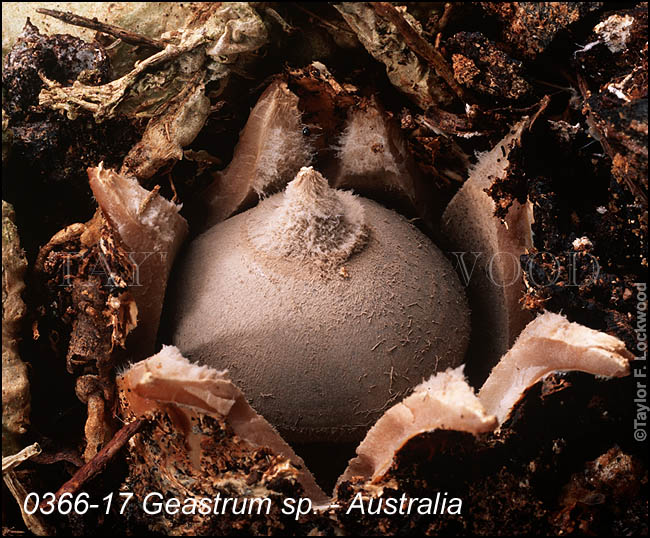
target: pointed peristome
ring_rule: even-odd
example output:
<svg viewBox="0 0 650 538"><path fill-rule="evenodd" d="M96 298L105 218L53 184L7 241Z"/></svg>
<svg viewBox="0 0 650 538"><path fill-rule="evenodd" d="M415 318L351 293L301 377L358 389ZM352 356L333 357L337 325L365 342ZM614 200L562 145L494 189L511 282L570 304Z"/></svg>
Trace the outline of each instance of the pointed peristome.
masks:
<svg viewBox="0 0 650 538"><path fill-rule="evenodd" d="M267 226L250 232L251 241L255 248L271 256L303 260L308 259L322 266L332 268L344 262L354 253L362 249L368 238L368 233L364 208L357 198L349 193L330 188L326 179L312 167L303 167L289 184L282 196L282 200L269 219Z"/></svg>

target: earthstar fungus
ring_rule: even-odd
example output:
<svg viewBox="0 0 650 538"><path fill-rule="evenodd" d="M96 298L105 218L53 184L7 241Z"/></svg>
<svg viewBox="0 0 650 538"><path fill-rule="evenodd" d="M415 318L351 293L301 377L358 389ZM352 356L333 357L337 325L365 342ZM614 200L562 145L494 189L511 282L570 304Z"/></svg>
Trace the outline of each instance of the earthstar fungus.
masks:
<svg viewBox="0 0 650 538"><path fill-rule="evenodd" d="M548 529L568 532L647 528L647 500L637 498L647 480L647 463L623 430L635 407L620 395L638 380L609 380L629 375L641 315L647 228L647 31L647 7L642 4L620 10L601 3L438 4L398 6L381 2L313 6L234 3L116 4L80 7L99 34L83 31L71 50L95 50L97 67L86 73L83 58L71 59L70 74L41 68L55 46L71 39L28 31L10 54L13 112L3 109L3 166L13 171L7 198L17 207L23 245L30 260L40 248L26 297L33 334L18 346L24 259L12 227L14 264L3 261L3 366L9 366L10 390L3 390L3 434L19 449L29 410L28 373L32 378L34 436L44 443L43 455L16 454L23 468L4 477L21 507L29 489L44 491L61 477L42 465L80 453L99 475L109 460L101 455L128 445L126 480L109 470L89 487L131 491L140 502L154 490L166 498L270 498L275 506L262 517L109 514L100 527L174 534L401 534L498 533ZM444 488L473 504L457 518L350 516L347 510L359 491L368 500L398 499ZM539 285L519 272L544 246L557 260L593 258L606 271L585 286ZM364 437L329 501L296 453L316 444L344 454ZM188 206L183 213L200 235L181 253L188 227L175 204L162 198L168 180L175 199L199 198L208 218ZM309 497L321 508L291 523L277 508L289 497ZM458 270L410 223L378 202L414 217L459 262ZM231 160L232 130L264 85ZM77 517L56 519L57 531L86 530L96 522ZM35 4L4 3L21 28ZM53 534L35 515L24 522L33 534ZM84 195L77 201L63 189L79 179ZM501 139L470 168L468 155ZM80 491L79 471L57 491ZM85 225L94 207L85 179L86 168L99 209ZM158 330L168 278L170 283L162 332ZM15 36L8 25L3 40L5 55ZM477 31L475 17L490 26L486 36ZM103 32L111 22L123 27L123 33ZM58 13L61 20L80 20L75 14ZM325 458L333 479L335 458ZM159 184L149 192L137 182Z"/></svg>
<svg viewBox="0 0 650 538"><path fill-rule="evenodd" d="M421 379L462 362L469 332L468 314L463 291L448 260L422 233L393 211L351 193L330 188L320 172L303 167L284 192L264 199L258 206L218 224L194 240L179 263L165 311L169 316L171 342L193 361L229 371L233 379L249 397L254 408L268 419L290 442L359 441L377 418Z"/></svg>

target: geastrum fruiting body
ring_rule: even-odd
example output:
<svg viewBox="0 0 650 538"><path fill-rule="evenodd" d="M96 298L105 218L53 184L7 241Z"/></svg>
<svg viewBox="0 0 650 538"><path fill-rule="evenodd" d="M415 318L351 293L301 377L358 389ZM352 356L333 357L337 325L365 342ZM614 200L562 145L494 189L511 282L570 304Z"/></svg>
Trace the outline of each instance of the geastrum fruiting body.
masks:
<svg viewBox="0 0 650 538"><path fill-rule="evenodd" d="M328 186L322 175L312 168L302 168L284 192L267 198L254 208L224 221L195 239L179 262L167 308L171 318L170 340L191 360L220 369L227 369L235 382L243 389L254 408L279 429L288 440L293 442L358 441L387 408L433 372L460 365L468 342L469 315L462 287L448 260L429 239L402 217L372 201Z"/></svg>

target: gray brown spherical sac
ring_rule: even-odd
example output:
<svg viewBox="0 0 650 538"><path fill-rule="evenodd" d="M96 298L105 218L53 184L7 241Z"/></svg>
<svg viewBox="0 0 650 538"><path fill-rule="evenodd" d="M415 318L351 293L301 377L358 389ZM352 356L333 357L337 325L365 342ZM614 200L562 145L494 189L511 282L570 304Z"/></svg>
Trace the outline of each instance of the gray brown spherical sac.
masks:
<svg viewBox="0 0 650 538"><path fill-rule="evenodd" d="M291 442L359 441L381 414L432 373L462 364L469 336L469 314L462 287L448 260L430 240L402 217L372 201L331 187L312 167L302 169L284 192L271 196L252 209L224 221L196 238L180 261L165 310L171 332L160 335L178 347L190 360L227 370L255 408Z"/></svg>

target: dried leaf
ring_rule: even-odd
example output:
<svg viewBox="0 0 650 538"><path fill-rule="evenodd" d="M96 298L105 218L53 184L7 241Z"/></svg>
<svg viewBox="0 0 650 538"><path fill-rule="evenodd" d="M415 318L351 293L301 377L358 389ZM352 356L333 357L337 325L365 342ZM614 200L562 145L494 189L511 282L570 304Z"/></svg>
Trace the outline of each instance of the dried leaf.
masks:
<svg viewBox="0 0 650 538"><path fill-rule="evenodd" d="M168 107L159 115L151 119L148 124L141 140L129 152L125 157L120 173L133 175L142 181L151 177L161 168L173 161L183 159L183 148L187 146L192 142L203 126L210 112L210 102L204 93L204 86L197 75L195 82L186 86L177 98L170 100Z"/></svg>
<svg viewBox="0 0 650 538"><path fill-rule="evenodd" d="M371 4L360 2L339 3L334 6L344 18L364 46L373 57L386 65L386 72L392 84L410 97L415 103L425 110L433 106L449 105L454 100L454 93L450 91L444 78L426 61L407 45L406 40L395 25L378 14ZM419 23L407 13L404 7L397 8L406 23L417 36L421 34Z"/></svg>

